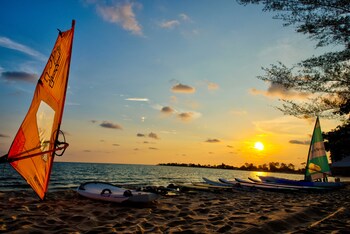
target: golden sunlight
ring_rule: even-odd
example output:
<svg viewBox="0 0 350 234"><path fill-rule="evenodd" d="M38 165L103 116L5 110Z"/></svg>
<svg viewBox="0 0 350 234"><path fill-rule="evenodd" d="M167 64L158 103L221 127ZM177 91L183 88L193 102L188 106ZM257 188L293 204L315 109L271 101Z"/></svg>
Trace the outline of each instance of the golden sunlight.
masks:
<svg viewBox="0 0 350 234"><path fill-rule="evenodd" d="M254 147L255 149L260 151L264 150L264 146L263 143L259 142L255 142Z"/></svg>

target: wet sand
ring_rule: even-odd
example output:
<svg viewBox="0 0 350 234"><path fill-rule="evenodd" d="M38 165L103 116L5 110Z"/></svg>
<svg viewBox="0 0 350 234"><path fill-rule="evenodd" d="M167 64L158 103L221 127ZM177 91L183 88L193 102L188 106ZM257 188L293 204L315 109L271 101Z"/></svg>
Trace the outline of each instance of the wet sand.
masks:
<svg viewBox="0 0 350 234"><path fill-rule="evenodd" d="M0 233L127 233L257 233L261 234L266 233L349 233L350 227L350 189L348 185L347 188L336 191L321 193L284 193L261 191L241 191L181 193L176 196L162 196L155 202L146 205L116 204L96 201L81 197L73 190L49 192L45 201L40 201L32 191L0 192Z"/></svg>

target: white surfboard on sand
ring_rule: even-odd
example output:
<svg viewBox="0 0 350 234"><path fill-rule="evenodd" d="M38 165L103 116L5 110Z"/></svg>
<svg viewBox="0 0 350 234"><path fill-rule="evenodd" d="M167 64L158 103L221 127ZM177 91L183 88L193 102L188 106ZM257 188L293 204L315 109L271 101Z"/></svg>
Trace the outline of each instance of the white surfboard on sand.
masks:
<svg viewBox="0 0 350 234"><path fill-rule="evenodd" d="M102 182L89 182L81 184L77 189L77 192L82 196L92 199L110 202L120 203L122 202L145 203L151 202L157 199L158 195L154 193L126 189L108 183Z"/></svg>

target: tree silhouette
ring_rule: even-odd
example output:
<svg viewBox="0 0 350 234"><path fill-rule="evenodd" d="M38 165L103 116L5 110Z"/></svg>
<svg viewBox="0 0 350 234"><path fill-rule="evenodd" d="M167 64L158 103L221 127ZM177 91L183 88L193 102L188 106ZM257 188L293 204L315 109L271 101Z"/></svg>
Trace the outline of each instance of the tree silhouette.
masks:
<svg viewBox="0 0 350 234"><path fill-rule="evenodd" d="M268 1L262 0L238 0L238 2L245 5L250 4L264 4L263 11L272 11L277 12L274 18L284 21L284 26L289 26L294 25L296 28L296 32L308 35L310 39L317 41L317 47L321 47L329 45L336 45L341 49L336 52L329 52L317 57L313 57L300 62L293 67L289 68L280 62L268 68L263 68L265 75L257 77L268 82L272 85L277 85L286 89L297 91L305 95L311 95L307 101L301 102L286 99L282 100L283 104L278 109L287 114L302 117L310 117L316 114L331 117L348 114L350 110L350 31L350 1L308 0L292 0L288 1L272 0Z"/></svg>
<svg viewBox="0 0 350 234"><path fill-rule="evenodd" d="M290 0L286 1L276 0L236 0L241 4L245 5L250 4L264 4L263 11L271 11L276 13L274 18L284 21L283 26L295 26L297 33L301 33L306 35L312 40L317 41L317 47L322 47L330 45L338 50L325 53L319 56L314 56L300 62L289 68L279 61L268 68L263 68L265 75L257 77L267 82L272 86L276 86L281 87L286 90L296 91L305 96L310 96L305 101L301 101L289 99L282 99L282 106L276 108L286 114L304 118L308 118L317 115L330 118L338 118L343 121L343 125L339 126L334 130L324 135L327 140L327 148L330 152L332 161L337 161L346 155L350 155L349 141L347 140L349 135L348 130L350 127L349 115L350 111L350 1L310 0Z"/></svg>

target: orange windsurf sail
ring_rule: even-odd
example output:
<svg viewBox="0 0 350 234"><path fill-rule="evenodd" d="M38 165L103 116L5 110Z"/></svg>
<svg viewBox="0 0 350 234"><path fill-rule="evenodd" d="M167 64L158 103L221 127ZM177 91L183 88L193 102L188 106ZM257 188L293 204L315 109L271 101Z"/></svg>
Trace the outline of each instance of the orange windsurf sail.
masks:
<svg viewBox="0 0 350 234"><path fill-rule="evenodd" d="M47 191L54 157L57 150L63 150L69 145L66 143L60 143L58 139L63 112L68 81L74 32L75 21L73 20L71 29L64 32L60 31L53 49L43 72L37 84L32 102L28 111L16 135L7 155L5 160L10 163L15 170L22 176L38 195L43 200Z"/></svg>

